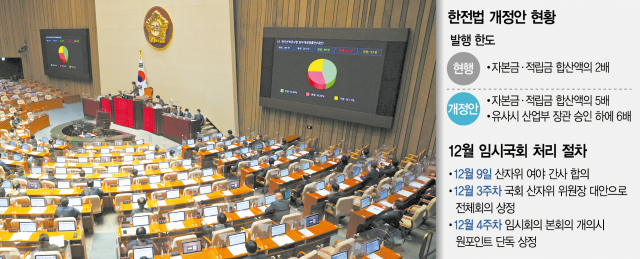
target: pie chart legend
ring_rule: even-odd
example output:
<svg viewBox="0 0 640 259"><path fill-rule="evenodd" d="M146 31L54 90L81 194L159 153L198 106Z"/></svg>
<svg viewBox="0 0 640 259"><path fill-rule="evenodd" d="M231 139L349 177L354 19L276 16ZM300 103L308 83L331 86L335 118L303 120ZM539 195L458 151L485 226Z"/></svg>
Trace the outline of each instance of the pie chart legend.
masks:
<svg viewBox="0 0 640 259"><path fill-rule="evenodd" d="M58 51L59 56L60 60L62 63L66 63L68 60L68 49L64 46L60 46L59 50Z"/></svg>
<svg viewBox="0 0 640 259"><path fill-rule="evenodd" d="M317 59L310 64L308 70L308 79L310 84L315 88L321 90L329 89L335 82L337 73L337 69L334 63L327 59Z"/></svg>

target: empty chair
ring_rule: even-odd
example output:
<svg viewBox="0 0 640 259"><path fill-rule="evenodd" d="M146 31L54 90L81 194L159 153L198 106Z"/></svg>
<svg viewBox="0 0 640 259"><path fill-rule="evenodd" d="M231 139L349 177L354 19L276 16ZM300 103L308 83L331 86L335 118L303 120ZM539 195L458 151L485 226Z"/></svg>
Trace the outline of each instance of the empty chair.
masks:
<svg viewBox="0 0 640 259"><path fill-rule="evenodd" d="M101 214L103 209L103 205L99 196L95 195L89 195L91 196L86 196L82 197L82 201L84 205L85 204L88 203L92 205L91 210L93 214Z"/></svg>
<svg viewBox="0 0 640 259"><path fill-rule="evenodd" d="M176 181L177 179L177 173L168 173L163 176L163 181L165 182L169 182Z"/></svg>
<svg viewBox="0 0 640 259"><path fill-rule="evenodd" d="M213 244L223 243L223 242L226 238L227 235L224 234L228 234L236 232L234 231L236 230L232 227L230 227L222 230L214 231L212 234L212 238L211 240Z"/></svg>
<svg viewBox="0 0 640 259"><path fill-rule="evenodd" d="M61 197L59 196L45 196L45 201L47 206L52 205L56 205L60 204Z"/></svg>
<svg viewBox="0 0 640 259"><path fill-rule="evenodd" d="M202 170L195 170L189 173L189 177L190 179L194 179L203 177L203 173Z"/></svg>
<svg viewBox="0 0 640 259"><path fill-rule="evenodd" d="M298 258L299 259L312 259L317 257L318 255L318 254L317 250L314 250Z"/></svg>
<svg viewBox="0 0 640 259"><path fill-rule="evenodd" d="M156 192L152 192L150 197L151 197L152 200L160 200L160 198L162 199L166 199L166 191L154 191Z"/></svg>
<svg viewBox="0 0 640 259"><path fill-rule="evenodd" d="M121 172L131 173L133 170L133 166L121 166L120 169Z"/></svg>
<svg viewBox="0 0 640 259"><path fill-rule="evenodd" d="M106 178L103 182L105 187L113 187L118 185L118 179L116 178Z"/></svg>
<svg viewBox="0 0 640 259"><path fill-rule="evenodd" d="M52 98L52 96L50 95L45 95L45 99L47 100L51 100Z"/></svg>
<svg viewBox="0 0 640 259"><path fill-rule="evenodd" d="M327 213L324 218L327 219L326 215L331 216L330 218L335 219L333 223L338 224L341 217L348 216L353 209L354 198L355 197L351 196L340 198L337 202L335 206L329 203L326 203L325 210Z"/></svg>
<svg viewBox="0 0 640 259"><path fill-rule="evenodd" d="M52 181L42 180L41 183L41 188L44 189L55 189L56 187L55 183L51 182Z"/></svg>
<svg viewBox="0 0 640 259"><path fill-rule="evenodd" d="M300 227L304 227L300 224L303 224L304 221L301 219L303 218L301 213L294 213L290 214L283 216L280 222L280 224L286 223L288 225L286 226L291 226L291 229Z"/></svg>
<svg viewBox="0 0 640 259"><path fill-rule="evenodd" d="M314 161L306 159L301 159L300 162L301 164L308 163L309 163L310 168L311 167L314 166Z"/></svg>
<svg viewBox="0 0 640 259"><path fill-rule="evenodd" d="M183 190L183 196L195 196L199 194L199 186L190 186L192 187L188 187Z"/></svg>
<svg viewBox="0 0 640 259"><path fill-rule="evenodd" d="M218 181L213 183L212 186L213 191L219 191L226 190L228 185L228 181L226 180L221 180L223 181Z"/></svg>
<svg viewBox="0 0 640 259"><path fill-rule="evenodd" d="M263 156L259 158L258 161L259 164L263 164L268 163L269 159L269 157L267 156Z"/></svg>
<svg viewBox="0 0 640 259"><path fill-rule="evenodd" d="M264 220L254 221L252 224L249 230L249 239L256 239L254 238L261 236L265 236L260 231L262 230L267 232L269 228L263 227L266 225L272 225L272 223L271 219L262 219Z"/></svg>
<svg viewBox="0 0 640 259"><path fill-rule="evenodd" d="M417 227L422 220L424 214L427 210L427 205L417 206L418 205L413 205L412 207L404 211L412 211L413 215L412 216L404 215L400 222L400 227L404 230L402 231L406 231L406 238L407 240L411 240L413 239L411 235L410 236L411 231Z"/></svg>
<svg viewBox="0 0 640 259"><path fill-rule="evenodd" d="M288 167L288 169L290 173L297 172L299 171L300 167L299 162L293 162L295 163L291 163Z"/></svg>
<svg viewBox="0 0 640 259"><path fill-rule="evenodd" d="M145 170L158 170L159 168L158 164L147 164L145 168Z"/></svg>
<svg viewBox="0 0 640 259"><path fill-rule="evenodd" d="M172 161L171 163L170 161L170 166L171 168L175 168L182 167L182 165L181 161Z"/></svg>
<svg viewBox="0 0 640 259"><path fill-rule="evenodd" d="M118 214L121 211L120 206L124 201L131 201L132 197L132 193L123 193L121 194L117 194L115 197L114 208L115 206L115 210Z"/></svg>
<svg viewBox="0 0 640 259"><path fill-rule="evenodd" d="M141 177L137 177L133 179L133 184L144 185L149 183L149 180L147 176L139 176Z"/></svg>

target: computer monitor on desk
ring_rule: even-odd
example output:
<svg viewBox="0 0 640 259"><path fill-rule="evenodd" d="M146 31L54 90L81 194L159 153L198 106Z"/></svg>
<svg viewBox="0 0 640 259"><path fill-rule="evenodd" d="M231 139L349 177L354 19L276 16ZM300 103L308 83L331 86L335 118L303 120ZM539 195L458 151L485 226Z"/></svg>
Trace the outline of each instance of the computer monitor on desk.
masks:
<svg viewBox="0 0 640 259"><path fill-rule="evenodd" d="M182 167L183 167L187 168L192 166L192 160L190 159L184 159L182 162Z"/></svg>
<svg viewBox="0 0 640 259"><path fill-rule="evenodd" d="M119 178L118 181L118 186L120 187L124 187L131 186L131 178Z"/></svg>
<svg viewBox="0 0 640 259"><path fill-rule="evenodd" d="M145 155L145 160L151 160L155 159L155 154L153 153L148 153L146 154Z"/></svg>
<svg viewBox="0 0 640 259"><path fill-rule="evenodd" d="M38 175L42 174L42 167L32 167L31 170L31 175Z"/></svg>
<svg viewBox="0 0 640 259"><path fill-rule="evenodd" d="M55 174L58 175L66 175L67 173L67 168L65 167L56 167L55 170Z"/></svg>
<svg viewBox="0 0 640 259"><path fill-rule="evenodd" d="M160 175L152 175L150 176L149 177L149 184L158 184L162 182L161 177Z"/></svg>
<svg viewBox="0 0 640 259"><path fill-rule="evenodd" d="M134 165L133 168L137 170L138 170L139 173L144 174L145 169L145 165L143 164L137 164L139 165Z"/></svg>
<svg viewBox="0 0 640 259"><path fill-rule="evenodd" d="M155 149L156 145L154 144L150 144L150 146L149 144L147 148L148 150L149 151L155 151Z"/></svg>
<svg viewBox="0 0 640 259"><path fill-rule="evenodd" d="M173 212L169 213L168 218L169 216L169 222L181 222L185 220L185 211L176 211L178 212Z"/></svg>
<svg viewBox="0 0 640 259"><path fill-rule="evenodd" d="M121 140L118 140L114 141L114 146L123 146L123 141Z"/></svg>
<svg viewBox="0 0 640 259"><path fill-rule="evenodd" d="M145 246L135 246L132 251L133 257L133 259L140 259L144 257L145 257L149 259L154 257L153 249L153 245L149 245Z"/></svg>
<svg viewBox="0 0 640 259"><path fill-rule="evenodd" d="M285 168L286 169L281 169L280 172L280 176L281 178L286 177L288 177L289 173L289 170Z"/></svg>
<svg viewBox="0 0 640 259"><path fill-rule="evenodd" d="M194 145L195 144L195 140L193 139L188 139L187 141L187 145Z"/></svg>
<svg viewBox="0 0 640 259"><path fill-rule="evenodd" d="M109 148L101 148L100 151L101 154L111 154L111 152Z"/></svg>
<svg viewBox="0 0 640 259"><path fill-rule="evenodd" d="M253 160L252 161L251 159L250 164L251 167L258 166L259 164L257 159Z"/></svg>
<svg viewBox="0 0 640 259"><path fill-rule="evenodd" d="M22 161L23 156L20 154L14 154L13 156L13 160L16 161Z"/></svg>
<svg viewBox="0 0 640 259"><path fill-rule="evenodd" d="M182 252L183 254L187 254L198 253L202 251L201 243L200 239L198 239L194 241L183 242L182 245Z"/></svg>
<svg viewBox="0 0 640 259"><path fill-rule="evenodd" d="M124 155L123 157L123 161L126 162L133 162L134 160L134 159L133 155Z"/></svg>
<svg viewBox="0 0 640 259"><path fill-rule="evenodd" d="M88 163L89 159L88 161L88 157L79 157L78 159L78 163Z"/></svg>
<svg viewBox="0 0 640 259"><path fill-rule="evenodd" d="M348 259L348 251L343 251L332 255L331 258L332 259Z"/></svg>
<svg viewBox="0 0 640 259"><path fill-rule="evenodd" d="M250 201L241 201L236 203L236 212L238 212L242 211L247 210L250 208Z"/></svg>
<svg viewBox="0 0 640 259"><path fill-rule="evenodd" d="M100 158L100 163L107 163L111 162L111 157L107 156L103 156L101 157Z"/></svg>
<svg viewBox="0 0 640 259"><path fill-rule="evenodd" d="M284 235L286 232L286 223L282 223L284 224L274 225L272 225L271 228L271 238L278 237L276 236Z"/></svg>
<svg viewBox="0 0 640 259"><path fill-rule="evenodd" d="M137 201L141 198L145 198L146 200L146 194L144 193L133 193L132 196L131 201L132 199L132 203L137 203Z"/></svg>
<svg viewBox="0 0 640 259"><path fill-rule="evenodd" d="M75 232L76 230L76 221L59 221L57 222L58 228L58 232Z"/></svg>
<svg viewBox="0 0 640 259"><path fill-rule="evenodd" d="M37 223L35 222L20 222L19 225L19 232L37 232Z"/></svg>
<svg viewBox="0 0 640 259"><path fill-rule="evenodd" d="M61 180L57 182L57 188L60 189L69 189L71 188L70 181L68 180Z"/></svg>
<svg viewBox="0 0 640 259"><path fill-rule="evenodd" d="M109 175L110 174L115 174L119 173L119 166L109 166L110 167L107 167Z"/></svg>
<svg viewBox="0 0 640 259"><path fill-rule="evenodd" d="M96 147L102 146L101 142L97 141L93 141L95 142L92 142L92 144L95 148Z"/></svg>
<svg viewBox="0 0 640 259"><path fill-rule="evenodd" d="M66 157L62 156L58 156L57 158L56 156L56 163L66 163Z"/></svg>
<svg viewBox="0 0 640 259"><path fill-rule="evenodd" d="M159 171L160 170L169 169L170 167L168 162L162 162L158 164Z"/></svg>
<svg viewBox="0 0 640 259"><path fill-rule="evenodd" d="M216 147L212 144L207 144L206 146L206 150L209 151L213 151L215 148Z"/></svg>
<svg viewBox="0 0 640 259"><path fill-rule="evenodd" d="M321 156L320 164L321 163L325 163L327 160L327 156L325 155L326 156Z"/></svg>
<svg viewBox="0 0 640 259"><path fill-rule="evenodd" d="M203 208L203 217L212 217L217 216L219 212L218 211L218 207L216 206L209 206L211 207L207 207Z"/></svg>
<svg viewBox="0 0 640 259"><path fill-rule="evenodd" d="M231 190L239 188L240 184L239 186L239 181L230 181L228 184L228 190Z"/></svg>
<svg viewBox="0 0 640 259"><path fill-rule="evenodd" d="M189 179L189 177L188 172L181 172L176 174L178 182L179 181L185 181Z"/></svg>
<svg viewBox="0 0 640 259"><path fill-rule="evenodd" d="M210 140L210 136L203 136L202 139L203 142L208 142Z"/></svg>
<svg viewBox="0 0 640 259"><path fill-rule="evenodd" d="M293 155L293 151L295 150L291 149L288 149L286 152L286 156L290 156Z"/></svg>
<svg viewBox="0 0 640 259"><path fill-rule="evenodd" d="M212 185L203 185L199 187L199 195L204 195L212 193Z"/></svg>
<svg viewBox="0 0 640 259"><path fill-rule="evenodd" d="M133 147L125 147L125 153L133 153L135 152L135 148Z"/></svg>
<svg viewBox="0 0 640 259"><path fill-rule="evenodd" d="M9 205L9 198L0 198L0 207L8 207Z"/></svg>
<svg viewBox="0 0 640 259"><path fill-rule="evenodd" d="M339 184L344 182L345 180L345 175L343 174L341 174L337 176L337 183Z"/></svg>
<svg viewBox="0 0 640 259"><path fill-rule="evenodd" d="M27 189L40 189L41 186L39 181L35 180L30 180L32 181L28 181L27 185Z"/></svg>
<svg viewBox="0 0 640 259"><path fill-rule="evenodd" d="M140 139L136 140L136 145L143 145L144 143L144 139Z"/></svg>
<svg viewBox="0 0 640 259"><path fill-rule="evenodd" d="M265 205L268 206L272 203L276 201L275 194L273 195L265 196Z"/></svg>
<svg viewBox="0 0 640 259"><path fill-rule="evenodd" d="M226 146L230 146L231 145L231 141L225 141L224 144Z"/></svg>
<svg viewBox="0 0 640 259"><path fill-rule="evenodd" d="M228 238L228 245L229 247L237 245L244 245L244 244L246 241L246 232L241 232L241 233L229 235Z"/></svg>
<svg viewBox="0 0 640 259"><path fill-rule="evenodd" d="M229 151L224 153L224 158L227 159L231 159L229 158L233 157L233 152Z"/></svg>
<svg viewBox="0 0 640 259"><path fill-rule="evenodd" d="M167 191L166 192L166 196L167 200L173 199L180 198L180 190L169 190Z"/></svg>
<svg viewBox="0 0 640 259"><path fill-rule="evenodd" d="M45 198L31 198L30 201L30 206L33 207L45 207L46 205Z"/></svg>
<svg viewBox="0 0 640 259"><path fill-rule="evenodd" d="M370 255L371 254L379 251L380 249L380 240L378 239L376 239L367 243L366 243L365 247L366 251L366 255Z"/></svg>
<svg viewBox="0 0 640 259"><path fill-rule="evenodd" d="M214 175L214 171L213 168L207 168L202 170L203 174L203 177L213 176Z"/></svg>
<svg viewBox="0 0 640 259"><path fill-rule="evenodd" d="M306 170L308 170L310 167L310 163L308 162L304 162L306 163L303 163L301 167L303 171Z"/></svg>
<svg viewBox="0 0 640 259"><path fill-rule="evenodd" d="M69 197L68 199L69 203L68 205L73 207L78 206L82 206L82 201L81 197Z"/></svg>
<svg viewBox="0 0 640 259"><path fill-rule="evenodd" d="M321 182L316 183L316 191L323 190L325 190L325 182L323 181L319 181Z"/></svg>
<svg viewBox="0 0 640 259"><path fill-rule="evenodd" d="M305 224L306 228L308 228L319 224L319 214L312 214L314 215L307 216L305 219Z"/></svg>
<svg viewBox="0 0 640 259"><path fill-rule="evenodd" d="M370 197L368 197L361 200L361 209L367 208L370 204Z"/></svg>
<svg viewBox="0 0 640 259"><path fill-rule="evenodd" d="M135 227L147 226L150 224L149 215L146 215L142 216L133 216L132 219L132 226Z"/></svg>

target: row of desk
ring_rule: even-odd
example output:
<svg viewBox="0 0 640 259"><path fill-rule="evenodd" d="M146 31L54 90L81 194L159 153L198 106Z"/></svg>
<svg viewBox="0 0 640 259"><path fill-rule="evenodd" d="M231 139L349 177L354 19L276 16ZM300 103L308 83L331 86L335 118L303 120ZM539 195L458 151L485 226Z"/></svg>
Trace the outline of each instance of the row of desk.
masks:
<svg viewBox="0 0 640 259"><path fill-rule="evenodd" d="M111 114L111 121L118 125L136 129L144 130L155 134L160 135L179 143L184 139L195 138L201 130L201 125L196 121L168 116L163 115L171 110L168 108L162 108L146 107L143 100L133 100L117 97L112 98L102 98L98 101L87 98L82 98L83 106L83 111L86 118L96 118L98 111Z"/></svg>

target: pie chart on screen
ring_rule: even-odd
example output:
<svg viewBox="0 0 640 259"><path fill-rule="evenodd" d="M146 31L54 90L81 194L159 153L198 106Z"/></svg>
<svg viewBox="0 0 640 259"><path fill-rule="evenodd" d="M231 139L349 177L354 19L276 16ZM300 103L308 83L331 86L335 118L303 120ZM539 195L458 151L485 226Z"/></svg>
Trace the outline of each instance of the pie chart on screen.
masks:
<svg viewBox="0 0 640 259"><path fill-rule="evenodd" d="M329 89L335 82L337 73L337 69L334 63L327 59L317 59L310 64L308 70L308 79L310 84L315 88L321 90Z"/></svg>
<svg viewBox="0 0 640 259"><path fill-rule="evenodd" d="M60 46L60 47L58 51L60 60L62 63L66 63L68 60L68 49L64 46Z"/></svg>

